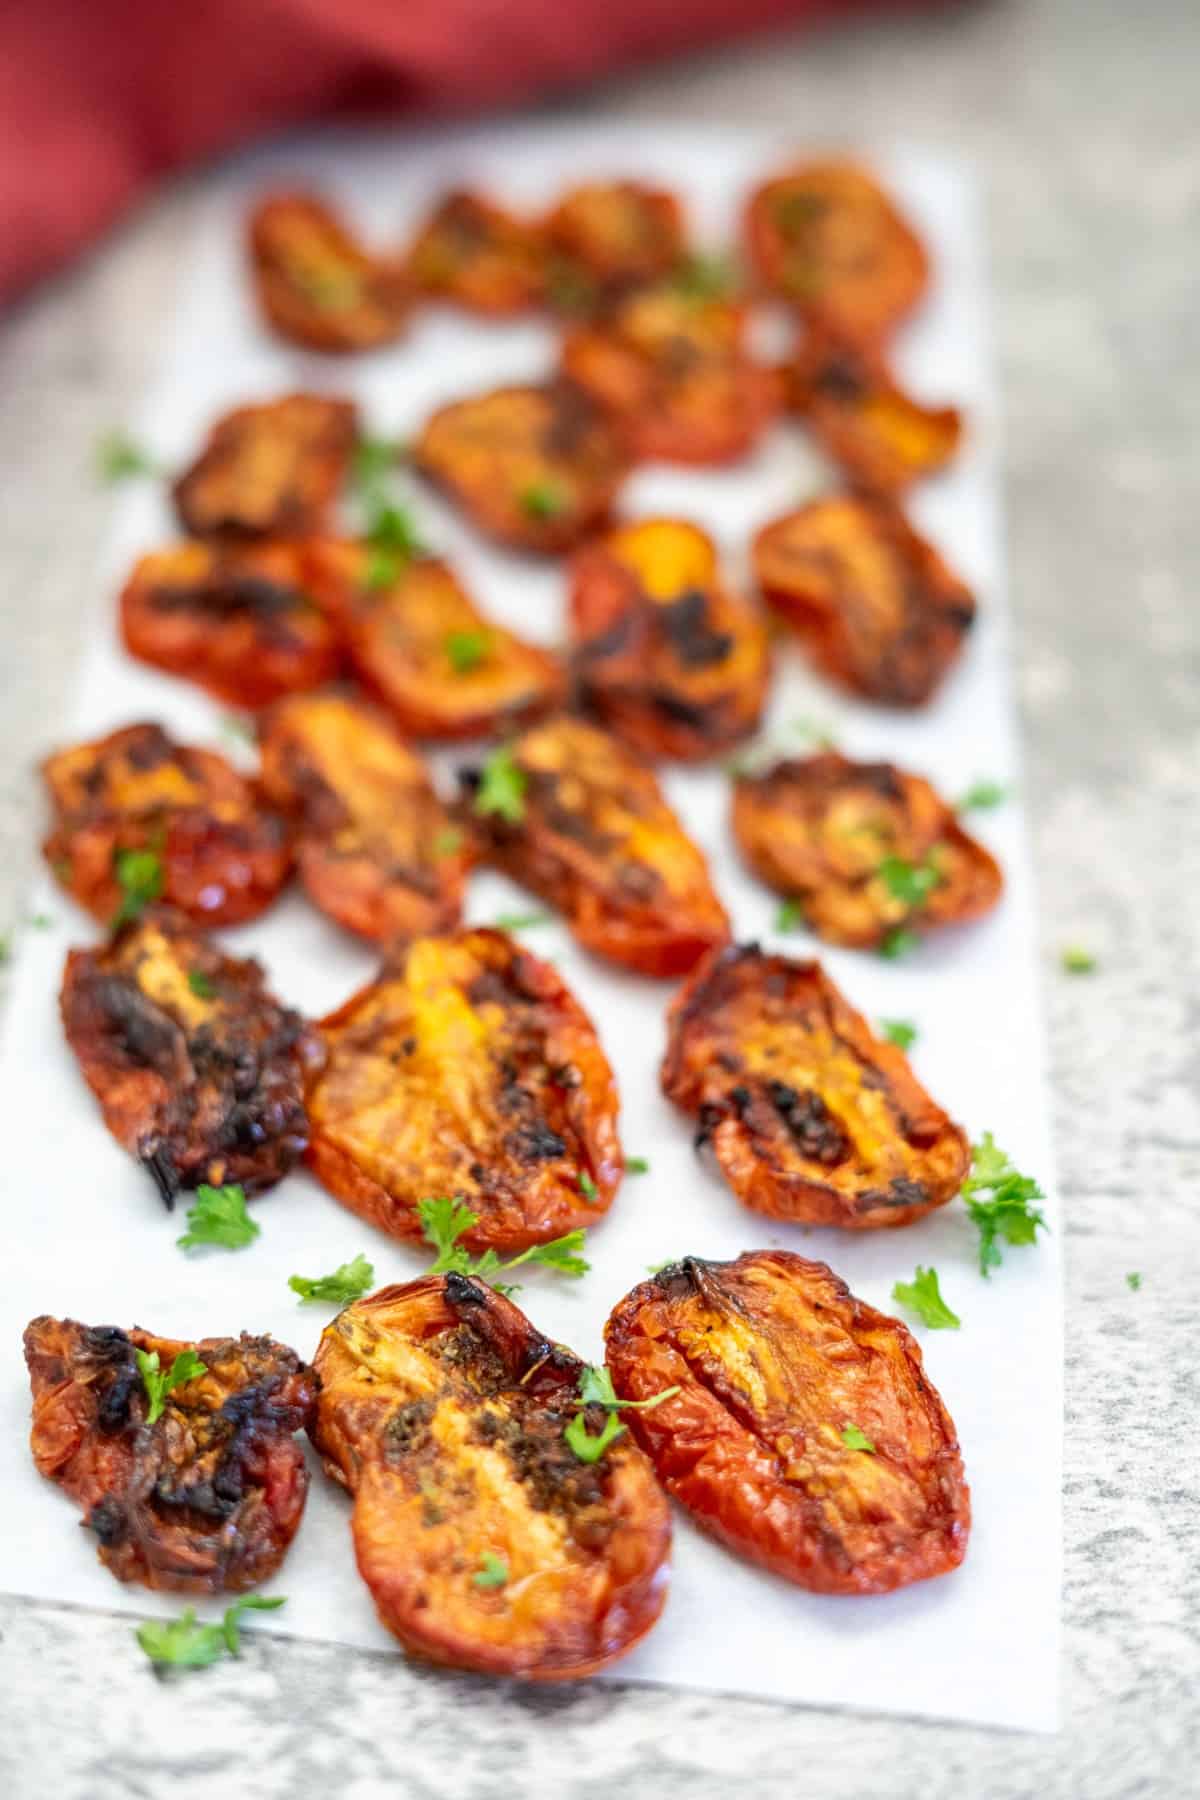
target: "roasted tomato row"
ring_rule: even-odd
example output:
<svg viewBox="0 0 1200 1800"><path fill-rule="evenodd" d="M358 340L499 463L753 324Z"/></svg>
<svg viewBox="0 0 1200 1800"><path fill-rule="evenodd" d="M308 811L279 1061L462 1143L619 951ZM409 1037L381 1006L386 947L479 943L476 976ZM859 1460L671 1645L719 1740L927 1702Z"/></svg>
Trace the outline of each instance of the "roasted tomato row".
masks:
<svg viewBox="0 0 1200 1800"><path fill-rule="evenodd" d="M333 208L307 193L269 195L255 209L249 225L249 249L259 305L267 321L278 334L307 348L332 352L364 351L394 340L404 328L411 299L408 274L401 260L368 254Z"/></svg>
<svg viewBox="0 0 1200 1800"><path fill-rule="evenodd" d="M854 762L832 751L810 757L784 760L764 769L736 776L732 825L744 858L753 871L777 892L800 901L807 926L828 941L856 948L877 947L896 929L927 930L980 918L999 901L1003 884L1002 872L988 851L967 833L927 780L886 763Z"/></svg>

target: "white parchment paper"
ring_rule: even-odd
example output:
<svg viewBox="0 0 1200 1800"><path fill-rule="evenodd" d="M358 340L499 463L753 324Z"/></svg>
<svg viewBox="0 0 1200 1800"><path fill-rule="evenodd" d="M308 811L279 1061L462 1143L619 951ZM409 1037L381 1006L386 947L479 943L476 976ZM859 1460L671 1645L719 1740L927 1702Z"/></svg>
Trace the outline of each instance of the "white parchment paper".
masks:
<svg viewBox="0 0 1200 1800"><path fill-rule="evenodd" d="M859 1296L889 1311L892 1282L934 1263L962 1331L916 1333L958 1427L975 1506L970 1552L958 1573L884 1598L814 1597L743 1564L677 1519L672 1593L661 1625L618 1670L620 1678L1044 1730L1056 1727L1059 1611L1062 1309L1058 1233L1014 1251L989 1282L976 1272L975 1234L958 1202L905 1231L855 1235L782 1226L748 1213L691 1151L692 1126L662 1099L656 1078L670 985L624 975L587 957L557 921L527 932L528 945L555 960L596 1021L620 1082L625 1150L650 1161L591 1235L592 1272L578 1284L533 1271L519 1300L542 1329L598 1360L605 1315L651 1264L688 1252L715 1258L774 1244L827 1260ZM318 1274L365 1250L383 1283L419 1273L422 1257L365 1226L301 1173L255 1204L262 1236L242 1252L177 1250L182 1215L166 1216L150 1183L109 1137L61 1036L56 999L66 947L95 939L96 927L48 884L30 900L53 924L22 931L0 1070L5 1217L0 1288L0 1589L144 1616L178 1610L174 1600L119 1585L101 1566L70 1502L36 1475L27 1448L29 1399L19 1342L26 1321L40 1311L188 1337L265 1329L311 1356L329 1309L298 1306L288 1274ZM873 157L932 245L937 276L933 299L903 335L897 358L919 392L965 406L971 434L956 468L916 493L913 515L977 589L982 613L963 662L932 707L915 716L860 706L812 678L794 649L783 652L769 716L775 730L802 716L829 726L847 753L894 758L958 795L979 775L1014 783L1018 799L976 823L1006 868L1007 897L992 919L924 946L903 962L821 948L829 972L868 1017L910 1017L921 1029L912 1062L931 1091L976 1137L985 1129L1049 1190L1048 1220L1056 1226L1027 854L1020 798L995 481L995 419L977 211L969 181L939 158L896 151ZM189 458L209 420L230 404L304 385L354 394L375 433L406 436L436 403L547 367L554 337L543 323L475 324L448 310L423 313L402 345L351 362L307 357L267 338L255 319L240 261L240 221L248 196L276 179L317 182L382 239L403 236L434 194L455 182L481 182L516 203L542 203L568 178L638 173L680 189L701 239L719 249L755 176L799 144L762 133L630 127L496 128L454 135L312 140L237 163L215 184L210 213L188 253L161 377L140 418L140 436L172 467ZM81 686L72 716L46 720L46 747L146 717L236 757L217 706L199 691L127 660L115 634L115 592L133 555L171 535L170 512L154 482L115 498L113 540L92 592L80 596ZM646 467L627 486L623 510L690 514L716 533L738 575L754 528L833 479L793 425L782 423L748 462L723 473ZM288 1595L287 1608L251 1621L259 1629L395 1651L353 1569L346 1498L316 1471L304 1525L271 1591ZM281 997L319 1014L371 975L375 959L292 893L255 926L226 934L230 948L262 958ZM450 553L487 610L548 644L561 633L560 571L489 548L426 491L411 492L427 540ZM740 936L772 940L777 901L746 875L732 849L723 774L668 770L666 789L708 855ZM486 872L472 881L468 918L483 923L530 900ZM802 956L819 949L801 932L778 942ZM445 779L471 750L436 758Z"/></svg>

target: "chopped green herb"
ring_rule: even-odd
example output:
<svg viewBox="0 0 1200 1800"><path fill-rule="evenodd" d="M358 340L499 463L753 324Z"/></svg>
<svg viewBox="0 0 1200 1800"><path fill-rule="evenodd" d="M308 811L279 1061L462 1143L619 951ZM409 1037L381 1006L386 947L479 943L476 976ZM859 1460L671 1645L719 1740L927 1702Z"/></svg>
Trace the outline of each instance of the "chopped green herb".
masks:
<svg viewBox="0 0 1200 1800"><path fill-rule="evenodd" d="M389 549L371 548L362 576L362 586L367 591L374 592L390 587L399 579L403 566L403 559Z"/></svg>
<svg viewBox="0 0 1200 1800"><path fill-rule="evenodd" d="M197 968L189 970L187 979L190 991L199 998L210 999L215 995L215 989L211 977L203 971Z"/></svg>
<svg viewBox="0 0 1200 1800"><path fill-rule="evenodd" d="M879 864L878 873L893 898L914 909L921 906L940 879L937 869L929 864L915 865L895 856L888 856Z"/></svg>
<svg viewBox="0 0 1200 1800"><path fill-rule="evenodd" d="M957 804L957 810L961 812L976 810L989 810L1001 806L1010 797L1007 785L985 779L974 782Z"/></svg>
<svg viewBox="0 0 1200 1800"><path fill-rule="evenodd" d="M100 480L107 484L113 484L133 477L156 476L162 472L156 460L124 431L114 430L101 437L96 447L96 469Z"/></svg>
<svg viewBox="0 0 1200 1800"><path fill-rule="evenodd" d="M1044 1215L1031 1203L1046 1198L1035 1179L1021 1175L1014 1167L1006 1154L997 1147L991 1133L987 1132L980 1143L972 1146L972 1173L963 1184L962 1195L971 1218L980 1233L979 1268L985 1277L1003 1261L1000 1240L1014 1246L1035 1243L1038 1229L1046 1229Z"/></svg>
<svg viewBox="0 0 1200 1800"><path fill-rule="evenodd" d="M895 928L887 933L879 947L880 956L888 960L898 960L904 958L917 948L919 941L918 935L902 928Z"/></svg>
<svg viewBox="0 0 1200 1800"><path fill-rule="evenodd" d="M694 254L684 259L671 274L671 285L687 297L698 301L723 298L733 292L736 286L736 274L727 256Z"/></svg>
<svg viewBox="0 0 1200 1800"><path fill-rule="evenodd" d="M458 827L450 826L439 831L433 839L432 847L434 855L439 857L452 855L461 848L463 841L463 832Z"/></svg>
<svg viewBox="0 0 1200 1800"><path fill-rule="evenodd" d="M841 1441L847 1448L872 1454L876 1454L876 1447L872 1440L855 1424L849 1423L841 1431Z"/></svg>
<svg viewBox="0 0 1200 1800"><path fill-rule="evenodd" d="M589 1204L595 1204L598 1198L598 1191L595 1181L587 1171L580 1171L578 1178L578 1183L581 1194Z"/></svg>
<svg viewBox="0 0 1200 1800"><path fill-rule="evenodd" d="M1132 1291L1137 1291L1141 1288L1142 1282L1142 1277L1140 1273L1136 1272L1130 1272L1126 1274L1125 1279L1128 1286Z"/></svg>
<svg viewBox="0 0 1200 1800"><path fill-rule="evenodd" d="M474 811L481 816L495 814L510 823L519 823L524 816L524 797L529 779L515 759L511 745L500 745L483 764L479 785L474 798Z"/></svg>
<svg viewBox="0 0 1200 1800"><path fill-rule="evenodd" d="M553 922L553 915L543 912L528 912L524 913L504 913L497 915L493 922L494 929L507 932L516 932Z"/></svg>
<svg viewBox="0 0 1200 1800"><path fill-rule="evenodd" d="M884 1039L905 1051L911 1048L919 1035L917 1026L910 1021L899 1019L880 1019L879 1024L880 1032Z"/></svg>
<svg viewBox="0 0 1200 1800"><path fill-rule="evenodd" d="M352 480L359 489L374 490L392 471L397 463L405 455L406 447L402 440L364 437L355 446L352 462Z"/></svg>
<svg viewBox="0 0 1200 1800"><path fill-rule="evenodd" d="M161 1371L159 1353L135 1349L135 1354L149 1402L146 1418L146 1424L154 1424L162 1414L166 1396L176 1388L206 1373L207 1367L192 1349L186 1348L176 1355L168 1371Z"/></svg>
<svg viewBox="0 0 1200 1800"><path fill-rule="evenodd" d="M295 1274L289 1277L288 1286L300 1296L302 1302L324 1302L345 1305L365 1294L373 1286L375 1278L373 1266L361 1252L353 1260L338 1267L332 1274L316 1278L308 1278Z"/></svg>
<svg viewBox="0 0 1200 1800"><path fill-rule="evenodd" d="M561 487L550 481L542 481L530 485L519 493L519 503L526 515L535 520L549 520L557 517L569 507L569 496Z"/></svg>
<svg viewBox="0 0 1200 1800"><path fill-rule="evenodd" d="M40 930L50 929L54 925L55 921L53 917L44 913L35 913L29 918L29 923L32 928Z"/></svg>
<svg viewBox="0 0 1200 1800"><path fill-rule="evenodd" d="M230 1249L246 1247L260 1235L260 1227L248 1214L243 1186L232 1184L217 1187L201 1184L196 1188L195 1203L186 1215L188 1232L177 1240L178 1247L185 1249L200 1245L214 1245Z"/></svg>
<svg viewBox="0 0 1200 1800"><path fill-rule="evenodd" d="M588 1464L597 1462L607 1449L625 1430L617 1416L619 1410L652 1410L680 1392L678 1385L671 1386L644 1400L632 1401L619 1398L615 1393L610 1372L605 1365L588 1365L580 1372L578 1410L563 1432L566 1442L578 1459ZM589 1405L605 1408L606 1416L601 1432L594 1437L588 1432L584 1411Z"/></svg>
<svg viewBox="0 0 1200 1800"><path fill-rule="evenodd" d="M372 550L392 552L400 563L408 561L421 550L419 535L409 511L392 501L380 500L373 505L369 515L365 537Z"/></svg>
<svg viewBox="0 0 1200 1800"><path fill-rule="evenodd" d="M1061 956L1061 963L1064 971L1073 974L1082 974L1094 972L1098 964L1092 953L1079 946L1071 946L1063 949Z"/></svg>
<svg viewBox="0 0 1200 1800"><path fill-rule="evenodd" d="M135 1632L136 1641L149 1659L158 1667L199 1668L209 1666L226 1654L236 1656L240 1649L239 1624L242 1614L250 1610L273 1610L285 1604L285 1598L248 1595L238 1599L227 1609L220 1624L202 1624L197 1620L194 1608L187 1607L178 1619L170 1621L145 1621Z"/></svg>
<svg viewBox="0 0 1200 1800"><path fill-rule="evenodd" d="M504 1561L492 1553L484 1553L479 1569L472 1576L473 1585L482 1589L490 1589L502 1587L508 1582L508 1568Z"/></svg>
<svg viewBox="0 0 1200 1800"><path fill-rule="evenodd" d="M918 1265L912 1283L897 1282L892 1289L892 1298L915 1314L931 1329L959 1329L962 1321L945 1303L940 1293L937 1270L931 1267L927 1269Z"/></svg>
<svg viewBox="0 0 1200 1800"><path fill-rule="evenodd" d="M631 1156L626 1158L624 1167L626 1175L641 1175L649 1172L651 1166L647 1158L640 1156Z"/></svg>
<svg viewBox="0 0 1200 1800"><path fill-rule="evenodd" d="M448 633L444 641L446 654L455 673L466 674L481 666L488 658L491 642L491 634L484 629L455 631Z"/></svg>
<svg viewBox="0 0 1200 1800"><path fill-rule="evenodd" d="M605 1416L601 1431L594 1438L588 1431L584 1415L579 1413L569 1421L564 1431L565 1441L578 1460L587 1464L596 1464L614 1441L624 1434L625 1429L615 1412L610 1411Z"/></svg>
<svg viewBox="0 0 1200 1800"><path fill-rule="evenodd" d="M113 867L117 883L122 893L121 903L111 922L111 928L115 929L139 916L146 905L161 897L164 885L164 871L160 856L153 849L118 849L114 852Z"/></svg>
<svg viewBox="0 0 1200 1800"><path fill-rule="evenodd" d="M803 904L797 897L789 897L781 903L776 913L775 928L779 933L790 933L804 927L805 917Z"/></svg>
<svg viewBox="0 0 1200 1800"><path fill-rule="evenodd" d="M511 1259L501 1260L494 1250L486 1250L476 1259L458 1240L478 1222L478 1215L456 1197L442 1196L423 1199L417 1205L425 1239L438 1253L428 1273L452 1272L483 1278L504 1291L502 1284L493 1281L493 1276L527 1263L537 1263L574 1278L581 1277L591 1266L580 1253L585 1248L586 1234L579 1228L545 1244L532 1246Z"/></svg>

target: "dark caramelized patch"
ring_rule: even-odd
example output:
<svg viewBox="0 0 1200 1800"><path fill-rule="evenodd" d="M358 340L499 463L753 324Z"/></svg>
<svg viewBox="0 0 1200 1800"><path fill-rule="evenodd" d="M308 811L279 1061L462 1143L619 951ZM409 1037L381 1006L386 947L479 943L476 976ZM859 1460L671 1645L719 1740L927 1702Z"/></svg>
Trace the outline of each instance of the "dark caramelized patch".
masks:
<svg viewBox="0 0 1200 1800"><path fill-rule="evenodd" d="M302 537L328 529L331 511L341 491L357 436L357 415L353 402L298 392L274 401L238 407L216 421L198 458L175 482L173 492L178 515L190 535L235 541L273 537Z"/></svg>

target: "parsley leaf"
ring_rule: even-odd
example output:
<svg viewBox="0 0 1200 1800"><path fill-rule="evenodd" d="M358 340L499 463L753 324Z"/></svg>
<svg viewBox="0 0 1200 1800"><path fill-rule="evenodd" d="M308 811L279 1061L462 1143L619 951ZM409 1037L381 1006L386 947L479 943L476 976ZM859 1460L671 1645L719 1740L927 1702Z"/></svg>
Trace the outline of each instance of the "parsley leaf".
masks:
<svg viewBox="0 0 1200 1800"><path fill-rule="evenodd" d="M390 550L374 548L370 551L363 573L362 585L365 590L373 592L390 587L398 580L403 566L402 559Z"/></svg>
<svg viewBox="0 0 1200 1800"><path fill-rule="evenodd" d="M331 1274L313 1279L293 1274L288 1281L289 1287L300 1296L302 1302L331 1302L341 1306L359 1298L373 1286L375 1277L373 1266L361 1252L351 1261L341 1265Z"/></svg>
<svg viewBox="0 0 1200 1800"><path fill-rule="evenodd" d="M519 823L524 815L524 797L529 779L515 759L511 745L501 745L494 751L483 765L480 782L474 798L474 812L480 816L497 815L510 823Z"/></svg>
<svg viewBox="0 0 1200 1800"><path fill-rule="evenodd" d="M569 497L562 487L552 481L544 480L531 484L523 489L518 496L520 505L527 516L536 520L548 520L557 517L569 507Z"/></svg>
<svg viewBox="0 0 1200 1800"><path fill-rule="evenodd" d="M780 904L775 919L775 929L781 933L789 933L802 928L805 923L805 916L802 902L797 897L789 897Z"/></svg>
<svg viewBox="0 0 1200 1800"><path fill-rule="evenodd" d="M500 913L493 921L493 929L508 932L515 932L552 922L552 915L545 912L527 912L525 913Z"/></svg>
<svg viewBox="0 0 1200 1800"><path fill-rule="evenodd" d="M989 810L1003 805L1009 797L1009 790L1007 785L984 779L974 782L957 804L957 811L962 812L976 810Z"/></svg>
<svg viewBox="0 0 1200 1800"><path fill-rule="evenodd" d="M910 1021L899 1019L880 1019L878 1023L880 1032L884 1039L905 1051L911 1048L919 1036L918 1027Z"/></svg>
<svg viewBox="0 0 1200 1800"><path fill-rule="evenodd" d="M152 849L118 849L114 852L113 865L115 877L122 894L121 903L111 922L111 928L115 929L139 916L146 905L161 897L164 885L164 872L161 857Z"/></svg>
<svg viewBox="0 0 1200 1800"><path fill-rule="evenodd" d="M717 255L692 254L679 263L670 278L672 287L689 298L699 300L718 299L729 295L735 287L735 272L728 258Z"/></svg>
<svg viewBox="0 0 1200 1800"><path fill-rule="evenodd" d="M987 1132L980 1143L972 1146L972 1173L962 1186L962 1195L971 1218L980 1233L979 1270L985 1277L1003 1261L1000 1240L1014 1246L1035 1243L1038 1229L1046 1229L1044 1215L1031 1202L1046 1198L1035 1179L1022 1175L1014 1168L1006 1154L997 1148L991 1133Z"/></svg>
<svg viewBox="0 0 1200 1800"><path fill-rule="evenodd" d="M624 1167L626 1175L641 1175L649 1172L651 1166L647 1158L640 1156L631 1156L626 1158Z"/></svg>
<svg viewBox="0 0 1200 1800"><path fill-rule="evenodd" d="M199 968L194 968L188 971L187 981L190 991L196 996L203 999L210 999L214 997L215 991L213 981L209 975Z"/></svg>
<svg viewBox="0 0 1200 1800"><path fill-rule="evenodd" d="M1084 974L1094 972L1098 964L1093 954L1080 946L1070 946L1063 949L1061 956L1061 963L1064 971L1073 974Z"/></svg>
<svg viewBox="0 0 1200 1800"><path fill-rule="evenodd" d="M273 1610L285 1604L285 1598L248 1595L240 1598L227 1609L220 1624L202 1624L197 1620L194 1608L187 1607L178 1619L169 1621L145 1621L135 1632L136 1641L149 1659L158 1667L200 1668L212 1665L224 1654L236 1656L240 1649L239 1620L247 1610Z"/></svg>
<svg viewBox="0 0 1200 1800"><path fill-rule="evenodd" d="M912 1283L897 1282L892 1289L892 1298L918 1316L925 1325L932 1329L960 1329L961 1320L944 1301L940 1293L937 1270L931 1267L927 1269L918 1265Z"/></svg>
<svg viewBox="0 0 1200 1800"><path fill-rule="evenodd" d="M449 826L440 830L433 839L432 848L434 855L440 857L454 854L461 848L463 841L463 832L459 827Z"/></svg>
<svg viewBox="0 0 1200 1800"><path fill-rule="evenodd" d="M939 871L930 864L914 864L898 857L888 856L879 864L878 873L892 897L911 908L920 908L940 879Z"/></svg>
<svg viewBox="0 0 1200 1800"><path fill-rule="evenodd" d="M570 1420L564 1430L565 1441L578 1460L586 1464L594 1464L600 1459L611 1444L625 1432L625 1427L621 1424L615 1411L609 1411L606 1416L600 1433L593 1437L588 1431L584 1416L580 1412Z"/></svg>
<svg viewBox="0 0 1200 1800"><path fill-rule="evenodd" d="M1141 1288L1142 1282L1142 1277L1140 1273L1136 1272L1128 1272L1125 1277L1126 1282L1131 1291L1137 1291Z"/></svg>
<svg viewBox="0 0 1200 1800"><path fill-rule="evenodd" d="M55 922L53 917L44 913L34 913L28 921L32 929L45 930L51 928Z"/></svg>
<svg viewBox="0 0 1200 1800"><path fill-rule="evenodd" d="M207 1367L192 1349L187 1348L177 1354L167 1372L161 1371L159 1353L136 1349L135 1354L149 1402L146 1418L146 1424L154 1424L162 1414L166 1396L177 1387L206 1373Z"/></svg>
<svg viewBox="0 0 1200 1800"><path fill-rule="evenodd" d="M365 537L372 550L392 552L401 562L409 560L422 549L418 533L410 513L403 507L392 501L382 500L374 504L369 515Z"/></svg>
<svg viewBox="0 0 1200 1800"><path fill-rule="evenodd" d="M367 437L359 440L355 446L352 462L352 478L356 486L371 492L391 473L396 463L404 457L407 447L403 441Z"/></svg>
<svg viewBox="0 0 1200 1800"><path fill-rule="evenodd" d="M582 1370L579 1381L579 1410L564 1430L565 1441L579 1460L588 1464L597 1462L607 1449L625 1430L617 1416L619 1410L652 1410L680 1392L679 1385L673 1385L644 1400L638 1401L624 1400L616 1395L609 1369L604 1365L588 1365ZM607 1415L602 1430L594 1437L588 1431L583 1411L588 1406L604 1407Z"/></svg>
<svg viewBox="0 0 1200 1800"><path fill-rule="evenodd" d="M102 436L97 444L95 458L97 474L102 482L111 485L131 477L156 476L162 472L156 460L124 431L114 430Z"/></svg>
<svg viewBox="0 0 1200 1800"><path fill-rule="evenodd" d="M229 1249L245 1248L260 1235L260 1226L248 1215L243 1187L237 1183L217 1187L201 1184L196 1188L195 1203L186 1214L188 1231L176 1241L183 1250L199 1245L215 1245Z"/></svg>
<svg viewBox="0 0 1200 1800"><path fill-rule="evenodd" d="M598 1201L598 1189L594 1180L588 1171L584 1170L578 1174L578 1185L581 1193L588 1204L593 1205Z"/></svg>
<svg viewBox="0 0 1200 1800"><path fill-rule="evenodd" d="M581 1228L543 1244L534 1245L510 1259L502 1260L490 1249L475 1259L458 1240L478 1222L478 1215L456 1197L441 1196L422 1199L417 1205L425 1239L438 1253L428 1273L453 1272L482 1278L491 1282L494 1275L527 1263L537 1263L574 1278L580 1277L589 1270L590 1264L580 1253L585 1248L586 1234Z"/></svg>
<svg viewBox="0 0 1200 1800"><path fill-rule="evenodd" d="M444 638L444 649L455 674L465 674L472 672L487 660L491 644L491 634L485 629L451 631Z"/></svg>
<svg viewBox="0 0 1200 1800"><path fill-rule="evenodd" d="M916 934L901 928L896 928L887 933L879 947L879 955L888 960L898 960L905 957L918 947L919 939Z"/></svg>
<svg viewBox="0 0 1200 1800"><path fill-rule="evenodd" d="M582 1228L578 1228L544 1244L532 1246L499 1266L506 1271L528 1261L551 1268L574 1278L580 1277L590 1269L591 1264L578 1253L585 1247L586 1233Z"/></svg>
<svg viewBox="0 0 1200 1800"><path fill-rule="evenodd" d="M490 1551L483 1555L480 1566L472 1576L473 1585L482 1589L502 1588L508 1581L508 1568L506 1563Z"/></svg>
<svg viewBox="0 0 1200 1800"><path fill-rule="evenodd" d="M872 1440L855 1424L849 1423L841 1431L841 1441L847 1448L872 1454L876 1454L876 1447Z"/></svg>

